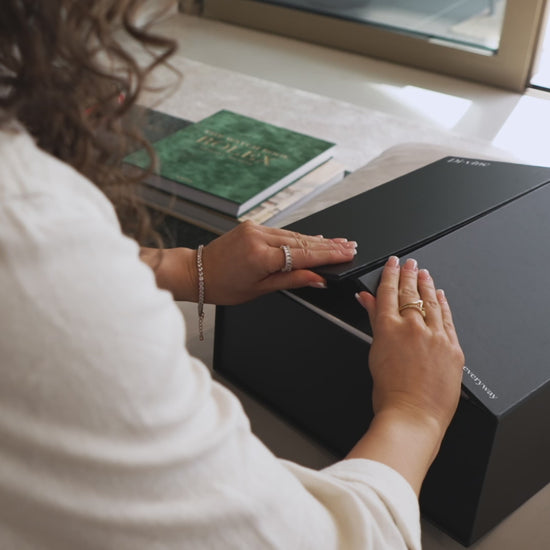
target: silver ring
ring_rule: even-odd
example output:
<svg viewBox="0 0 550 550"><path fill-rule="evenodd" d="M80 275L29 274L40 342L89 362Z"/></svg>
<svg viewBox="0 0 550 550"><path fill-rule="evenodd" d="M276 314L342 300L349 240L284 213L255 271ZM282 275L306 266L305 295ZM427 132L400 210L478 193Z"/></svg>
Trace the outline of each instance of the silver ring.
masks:
<svg viewBox="0 0 550 550"><path fill-rule="evenodd" d="M280 270L283 272L288 272L292 271L293 265L293 261L289 246L287 245L282 245L280 248L283 250L285 259L284 257L285 262L284 267Z"/></svg>

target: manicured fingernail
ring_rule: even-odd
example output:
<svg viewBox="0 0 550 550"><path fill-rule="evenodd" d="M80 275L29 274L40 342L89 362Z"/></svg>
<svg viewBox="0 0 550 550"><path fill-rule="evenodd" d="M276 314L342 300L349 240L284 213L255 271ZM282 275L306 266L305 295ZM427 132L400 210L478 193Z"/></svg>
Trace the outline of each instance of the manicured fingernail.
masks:
<svg viewBox="0 0 550 550"><path fill-rule="evenodd" d="M387 265L391 267L399 267L399 258L396 256L390 256L387 262Z"/></svg>
<svg viewBox="0 0 550 550"><path fill-rule="evenodd" d="M438 298L441 303L445 303L446 301L446 297L445 293L443 289L439 289L438 288L437 293Z"/></svg>
<svg viewBox="0 0 550 550"><path fill-rule="evenodd" d="M417 261L414 259L410 258L405 262L404 267L405 269L412 270L416 270L418 266Z"/></svg>
<svg viewBox="0 0 550 550"><path fill-rule="evenodd" d="M327 287L327 286L326 282L318 281L320 282L313 282L309 284L309 286L315 288L326 289Z"/></svg>
<svg viewBox="0 0 550 550"><path fill-rule="evenodd" d="M344 242L344 246L348 248L357 248L358 244L356 241L349 241L345 243Z"/></svg>
<svg viewBox="0 0 550 550"><path fill-rule="evenodd" d="M334 238L333 241L339 243L344 243L348 242L348 239L344 238Z"/></svg>
<svg viewBox="0 0 550 550"><path fill-rule="evenodd" d="M354 295L357 301L361 304L362 304L360 295L358 294L360 293L355 293L355 295Z"/></svg>
<svg viewBox="0 0 550 550"><path fill-rule="evenodd" d="M430 279L430 275L428 270L423 268L424 269L419 270L418 277L425 280L429 280Z"/></svg>

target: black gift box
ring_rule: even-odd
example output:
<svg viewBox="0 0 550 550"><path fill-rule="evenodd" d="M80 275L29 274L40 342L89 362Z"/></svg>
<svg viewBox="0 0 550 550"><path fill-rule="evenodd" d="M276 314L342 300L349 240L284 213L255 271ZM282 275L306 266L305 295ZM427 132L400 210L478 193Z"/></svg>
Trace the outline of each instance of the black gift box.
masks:
<svg viewBox="0 0 550 550"><path fill-rule="evenodd" d="M440 452L425 480L420 499L422 514L466 546L474 542L550 481L550 441L548 426L550 415L550 245L550 184L550 168L533 172L526 169L511 197L498 188L493 203L478 203L473 192L469 213L466 207L450 226L439 220L424 237L417 231L414 242L407 242L407 223L383 255L406 252L417 259L421 267L427 267L449 299L466 361L463 379L463 395ZM370 398L372 386L367 363L371 332L366 313L353 298L357 288L366 287L375 292L381 258L364 256L353 265L341 266L338 272L326 271L331 280L328 290L307 289L275 293L240 306L217 308L214 369L238 384L338 455L345 455L366 430L372 417ZM345 213L362 201L371 200L395 223L390 197L407 181L400 178L373 197L372 190L292 225L293 230L326 234L327 220L342 227L339 235L350 235L345 231L358 223ZM436 211L442 206L433 202L428 185L421 193L422 204ZM509 165L509 172L521 170L521 165ZM492 163L500 170L508 167L503 163ZM432 164L423 174L434 174ZM451 182L455 193L461 182Z"/></svg>

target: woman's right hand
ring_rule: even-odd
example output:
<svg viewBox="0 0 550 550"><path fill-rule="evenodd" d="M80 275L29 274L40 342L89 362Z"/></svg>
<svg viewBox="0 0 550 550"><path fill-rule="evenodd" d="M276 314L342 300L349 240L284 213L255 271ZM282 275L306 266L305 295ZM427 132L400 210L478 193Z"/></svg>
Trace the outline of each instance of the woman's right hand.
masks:
<svg viewBox="0 0 550 550"><path fill-rule="evenodd" d="M348 456L361 456L367 451L368 457L384 462L401 472L418 492L426 472L436 455L445 432L453 416L459 401L464 357L458 341L449 306L442 291L436 291L433 280L427 270L418 270L415 260L410 259L400 268L398 258L392 257L388 261L382 275L376 298L367 292L359 293L358 299L368 312L373 330L373 342L369 356L369 364L373 379L373 405L375 416L367 434ZM406 304L412 304L422 299L425 315L415 306L400 310Z"/></svg>

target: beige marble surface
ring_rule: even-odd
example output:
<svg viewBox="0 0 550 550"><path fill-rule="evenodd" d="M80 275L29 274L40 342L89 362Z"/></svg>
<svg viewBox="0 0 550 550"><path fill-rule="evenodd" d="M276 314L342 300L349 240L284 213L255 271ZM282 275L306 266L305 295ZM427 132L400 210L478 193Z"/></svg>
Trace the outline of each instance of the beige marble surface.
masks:
<svg viewBox="0 0 550 550"><path fill-rule="evenodd" d="M489 142L449 131L443 131L431 124L416 121L303 90L297 89L241 73L191 60L184 55L185 49L183 45L170 62L180 75L179 80L175 73L165 69L158 71L155 75L156 83L167 87L164 97L150 94L143 97L143 102L165 112L193 120L198 120L222 109L230 109L275 124L333 141L337 144L334 156L351 171L358 169L390 147L405 143L421 143L475 151L479 154L495 154L496 149ZM165 19L157 25L158 30L183 44L185 36L182 32L183 15Z"/></svg>

